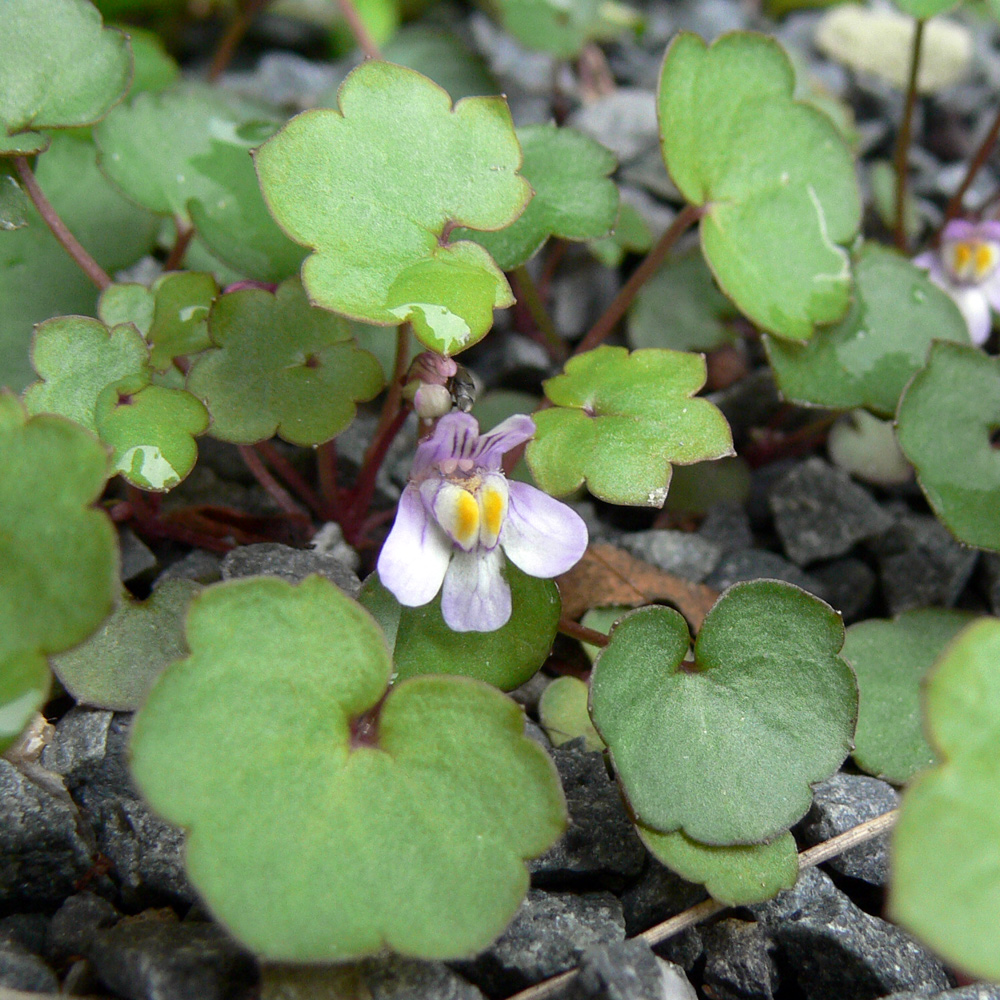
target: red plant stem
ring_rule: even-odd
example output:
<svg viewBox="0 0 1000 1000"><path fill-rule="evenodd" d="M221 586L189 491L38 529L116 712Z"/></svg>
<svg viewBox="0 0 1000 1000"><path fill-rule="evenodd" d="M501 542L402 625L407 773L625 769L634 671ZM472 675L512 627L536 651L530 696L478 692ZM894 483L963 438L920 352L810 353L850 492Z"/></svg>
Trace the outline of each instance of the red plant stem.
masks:
<svg viewBox="0 0 1000 1000"><path fill-rule="evenodd" d="M14 165L24 187L35 207L57 240L83 271L102 291L113 283L111 278L79 242L66 226L39 186L26 157L17 155L14 159Z"/></svg>
<svg viewBox="0 0 1000 1000"><path fill-rule="evenodd" d="M909 151L911 142L912 120L917 97L917 85L925 21L917 18L912 44L908 83L902 121L895 151L896 192L895 245L903 254L909 250L905 224L905 209L908 179L908 169Z"/></svg>
<svg viewBox="0 0 1000 1000"><path fill-rule="evenodd" d="M342 519L341 500L341 494L338 486L337 469L337 455L336 440L334 439L319 446L317 450L317 475L324 504L325 519L334 520L340 523Z"/></svg>
<svg viewBox="0 0 1000 1000"><path fill-rule="evenodd" d="M292 464L278 449L268 442L260 442L254 446L258 454L291 489L313 512L316 516L325 519L326 513L326 506L321 498Z"/></svg>
<svg viewBox="0 0 1000 1000"><path fill-rule="evenodd" d="M302 508L269 471L255 450L248 446L239 446L238 450L245 464L258 482L284 512L297 518L304 518L308 520L308 516Z"/></svg>
<svg viewBox="0 0 1000 1000"><path fill-rule="evenodd" d="M164 271L173 271L179 269L195 231L193 226L188 226L175 219L176 235L175 243L164 265Z"/></svg>
<svg viewBox="0 0 1000 1000"><path fill-rule="evenodd" d="M399 409L394 418L373 441L355 486L351 493L350 507L341 523L345 537L350 544L355 545L362 537L361 527L367 515L375 490L377 476L392 443L409 416L410 408L406 406Z"/></svg>
<svg viewBox="0 0 1000 1000"><path fill-rule="evenodd" d="M235 541L229 540L198 532L175 523L161 521L154 515L134 510L134 515L132 520L139 532L149 538L159 538L175 541L224 555L236 547Z"/></svg>
<svg viewBox="0 0 1000 1000"><path fill-rule="evenodd" d="M633 273L604 313L577 346L573 354L578 355L590 350L602 343L612 332L629 307L640 288L657 270L678 239L705 213L702 206L686 205L676 217L657 243Z"/></svg>
<svg viewBox="0 0 1000 1000"><path fill-rule="evenodd" d="M567 241L562 239L556 239L551 242L547 257L542 268L537 286L540 295L543 299L547 298L550 284L567 252L569 245Z"/></svg>
<svg viewBox="0 0 1000 1000"><path fill-rule="evenodd" d="M987 134L970 161L965 175L958 188L947 203L941 229L950 221L962 212L964 197L976 176L987 160L1000 134L1000 109L999 109Z"/></svg>
<svg viewBox="0 0 1000 1000"><path fill-rule="evenodd" d="M222 37L214 54L207 75L208 82L215 82L229 65L239 45L254 19L271 0L247 0L231 21Z"/></svg>
<svg viewBox="0 0 1000 1000"><path fill-rule="evenodd" d="M584 626L562 616L559 621L557 627L561 633L589 644L603 648L607 646L610 641L607 635L599 631Z"/></svg>
<svg viewBox="0 0 1000 1000"><path fill-rule="evenodd" d="M358 45L367 59L381 60L383 57L377 44L372 37L360 16L352 0L337 0L341 13Z"/></svg>

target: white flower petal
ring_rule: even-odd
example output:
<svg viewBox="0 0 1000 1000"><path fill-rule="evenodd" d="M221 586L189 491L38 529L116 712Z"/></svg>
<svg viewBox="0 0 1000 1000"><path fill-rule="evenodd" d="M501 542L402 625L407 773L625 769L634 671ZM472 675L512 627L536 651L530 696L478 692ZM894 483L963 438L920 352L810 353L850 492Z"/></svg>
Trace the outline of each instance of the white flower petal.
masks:
<svg viewBox="0 0 1000 1000"><path fill-rule="evenodd" d="M441 587L454 551L450 541L428 515L417 489L411 485L403 491L393 527L383 546L377 565L379 579L401 604L412 607L421 606L432 600Z"/></svg>
<svg viewBox="0 0 1000 1000"><path fill-rule="evenodd" d="M511 614L511 598L510 589L502 573L503 561L502 550L498 547L490 551L479 549L470 552L456 552L448 568L442 591L442 614L446 624L454 631L461 632L473 631L484 632L494 631L507 623Z"/></svg>
<svg viewBox="0 0 1000 1000"><path fill-rule="evenodd" d="M500 534L500 544L512 562L529 575L542 578L551 578L569 570L582 556L588 544L588 534L586 524L578 514L571 508L528 484L512 481L508 485L509 499L507 516Z"/></svg>

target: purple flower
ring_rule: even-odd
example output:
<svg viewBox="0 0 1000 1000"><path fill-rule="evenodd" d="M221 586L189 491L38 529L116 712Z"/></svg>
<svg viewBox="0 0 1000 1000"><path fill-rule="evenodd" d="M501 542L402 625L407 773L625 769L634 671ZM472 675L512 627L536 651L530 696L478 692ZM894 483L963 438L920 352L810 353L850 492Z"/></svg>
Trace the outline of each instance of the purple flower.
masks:
<svg viewBox="0 0 1000 1000"><path fill-rule="evenodd" d="M914 259L916 265L928 270L930 279L952 297L964 316L972 342L977 345L983 344L989 336L992 326L991 308L1000 310L1000 221L987 221L976 224L965 220L952 220L943 230L939 252L925 252Z"/></svg>
<svg viewBox="0 0 1000 1000"><path fill-rule="evenodd" d="M589 540L585 523L571 508L526 483L508 481L501 470L502 455L533 436L535 425L529 416L515 414L481 437L475 417L454 411L440 419L432 435L418 445L409 483L402 494L395 522L381 552L377 566L379 578L401 604L412 607L425 605L442 590L442 615L452 631L493 631L504 625L511 616L511 593L503 573L504 555L531 577L551 578L569 570L582 556Z"/></svg>

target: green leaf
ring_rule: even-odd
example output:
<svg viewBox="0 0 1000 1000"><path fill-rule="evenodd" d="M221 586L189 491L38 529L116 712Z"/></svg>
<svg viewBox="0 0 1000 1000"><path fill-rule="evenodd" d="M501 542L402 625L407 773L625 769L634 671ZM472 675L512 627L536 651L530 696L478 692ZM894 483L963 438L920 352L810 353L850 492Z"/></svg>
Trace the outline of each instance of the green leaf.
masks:
<svg viewBox="0 0 1000 1000"><path fill-rule="evenodd" d="M934 756L924 736L922 725L921 692L926 674L944 648L974 618L970 613L945 609L931 608L905 612L893 620L872 619L852 625L847 631L843 654L856 672L860 694L860 703L853 758L862 770L896 784L904 784L919 770L935 762Z"/></svg>
<svg viewBox="0 0 1000 1000"><path fill-rule="evenodd" d="M639 17L630 7L617 3L609 3L604 0L575 0L571 4L558 0L497 0L502 25L525 46L551 53L560 59L574 59L588 42L599 39L612 40L626 30L639 28L641 21Z"/></svg>
<svg viewBox="0 0 1000 1000"><path fill-rule="evenodd" d="M67 649L84 640L111 610L119 587L117 545L111 519L94 508L107 479L107 455L95 437L65 419L45 415L28 419L19 401L9 393L0 393L0 563L4 570L0 575L0 747L10 744L47 696L48 678L44 657Z"/></svg>
<svg viewBox="0 0 1000 1000"><path fill-rule="evenodd" d="M102 118L127 90L132 73L132 60L128 41L120 31L103 28L100 14L88 0L4 0L3 31L0 35L0 155L7 151L27 153L46 149L49 139L33 131L25 135L26 130L73 127L91 124Z"/></svg>
<svg viewBox="0 0 1000 1000"><path fill-rule="evenodd" d="M124 378L148 371L148 346L132 325L120 325L110 330L98 320L69 316L48 320L37 327L32 347L32 363L40 379L27 388L24 395L25 406L30 414L47 413L59 414L96 433L95 407L100 393L108 386Z"/></svg>
<svg viewBox="0 0 1000 1000"><path fill-rule="evenodd" d="M891 415L908 380L924 365L932 340L939 339L969 344L968 327L952 298L930 281L925 272L891 250L870 242L856 255L854 263L855 293L848 315L835 326L818 331L806 345L765 338L769 358L784 397L797 402L834 408L868 407L880 414Z"/></svg>
<svg viewBox="0 0 1000 1000"><path fill-rule="evenodd" d="M809 809L812 785L835 772L851 748L857 709L857 687L849 666L838 655L844 639L843 621L827 604L793 586L775 581L756 581L729 587L709 613L694 645L694 662L685 662L691 640L685 620L674 610L651 606L626 615L612 632L610 644L599 656L590 682L593 723L610 748L619 779L636 817L645 825L668 834L678 829L705 845L758 844L786 830Z"/></svg>
<svg viewBox="0 0 1000 1000"><path fill-rule="evenodd" d="M633 608L629 606L608 606L588 609L579 623L583 626L600 632L606 635L610 633L612 626ZM581 640L581 646L593 665L602 648Z"/></svg>
<svg viewBox="0 0 1000 1000"><path fill-rule="evenodd" d="M34 325L53 316L93 313L98 290L64 250L32 207L28 212L28 226L15 231L0 233L0 370L0 384L19 391L33 379L28 350ZM156 224L153 216L127 202L97 170L94 144L78 135L54 134L49 150L37 161L37 181L64 222L104 269L110 272L131 265L153 245Z"/></svg>
<svg viewBox="0 0 1000 1000"><path fill-rule="evenodd" d="M670 259L641 287L628 314L628 339L632 348L663 348L682 351L711 350L733 342L737 337L727 322L737 315L731 303L717 288L702 255L697 250Z"/></svg>
<svg viewBox="0 0 1000 1000"><path fill-rule="evenodd" d="M544 750L524 737L521 708L494 689L466 678L420 677L398 684L382 702L392 669L389 654L377 625L359 605L318 576L294 587L280 580L259 578L211 587L193 600L185 632L191 656L166 668L136 719L132 743L133 775L156 811L190 831L186 854L190 878L211 910L237 937L264 958L304 962L343 961L388 949L432 959L471 955L490 942L512 917L529 884L523 860L547 849L565 828L565 808L554 767Z"/></svg>
<svg viewBox="0 0 1000 1000"><path fill-rule="evenodd" d="M509 226L497 232L476 234L464 230L454 233L457 239L473 239L487 250L506 272L525 264L553 235L575 242L605 236L615 222L619 201L618 187L609 177L618 166L614 155L599 143L577 131L552 125L530 125L516 131L524 156L521 174L530 184L535 193L522 214Z"/></svg>
<svg viewBox="0 0 1000 1000"><path fill-rule="evenodd" d="M452 354L482 339L492 323L492 310L514 303L508 283L487 253L472 241L442 245L456 224L482 231L500 229L514 220L528 201L531 187L517 174L522 158L506 104L499 98L466 98L453 107L447 93L414 71L370 60L351 73L339 90L339 110L315 110L298 116L258 150L255 159L265 197L278 223L294 240L315 250L303 266L303 281L312 302L351 317L386 326L412 317L418 337L432 350Z"/></svg>
<svg viewBox="0 0 1000 1000"><path fill-rule="evenodd" d="M795 885L799 869L795 840L790 833L785 833L768 843L747 845L711 846L694 841L681 832L664 834L639 825L638 831L644 844L657 859L687 881L703 884L714 899L727 905L746 905L771 899L779 892Z"/></svg>
<svg viewBox="0 0 1000 1000"><path fill-rule="evenodd" d="M169 370L175 357L197 354L211 346L211 340L208 333L208 317L212 304L220 290L212 274L197 272L168 272L159 278L151 288L155 301L152 320L146 336L151 346L151 363L157 371Z"/></svg>
<svg viewBox="0 0 1000 1000"><path fill-rule="evenodd" d="M250 279L276 283L297 274L307 252L288 238L275 222L265 204L246 144L215 143L210 154L193 160L203 177L215 183L218 193L212 198L192 198L187 205L192 221L208 249L226 263Z"/></svg>
<svg viewBox="0 0 1000 1000"><path fill-rule="evenodd" d="M602 346L569 360L563 374L543 383L546 395L556 406L534 415L537 431L525 454L538 486L555 496L570 493L585 482L593 495L612 503L661 507L666 497L671 477L671 463L686 464L733 454L730 429L720 411L706 400L691 397L704 386L706 371L703 356L653 348L630 353L623 347Z"/></svg>
<svg viewBox="0 0 1000 1000"><path fill-rule="evenodd" d="M196 461L197 449L192 436L205 432L209 417L203 405L186 391L152 386L148 347L139 333L128 323L109 330L102 322L82 317L59 317L38 326L31 358L41 379L25 391L25 405L30 413L57 413L94 432L113 449L112 467L134 485L156 491L170 489L188 474Z"/></svg>
<svg viewBox="0 0 1000 1000"><path fill-rule="evenodd" d="M612 231L608 236L589 242L589 250L601 263L610 268L617 268L623 261L626 253L644 253L651 248L653 240L652 231L639 211L629 203L620 202L618 214Z"/></svg>
<svg viewBox="0 0 1000 1000"><path fill-rule="evenodd" d="M53 658L52 670L69 693L80 703L117 711L134 711L142 705L155 679L166 666L186 653L183 638L183 618L192 597L201 587L190 580L173 579L165 581L146 601L139 601L124 593L117 608L98 631L76 648Z"/></svg>
<svg viewBox="0 0 1000 1000"><path fill-rule="evenodd" d="M394 659L394 676L403 679L430 674L465 676L491 684L503 690L513 690L531 678L547 658L556 634L561 607L558 589L553 581L528 576L507 560L503 571L511 589L512 613L508 623L493 632L454 632L445 625L440 609L441 596L420 607L402 607L373 574L366 580L359 599L381 625Z"/></svg>
<svg viewBox="0 0 1000 1000"><path fill-rule="evenodd" d="M1000 359L987 356L975 348L937 341L931 348L927 365L915 375L900 400L897 416L897 430L900 448L916 469L920 485L934 512L957 538L966 544L997 551L1000 547L1000 450L991 447L991 437L1000 424Z"/></svg>
<svg viewBox="0 0 1000 1000"><path fill-rule="evenodd" d="M957 5L958 0L894 0L895 4L902 12L919 19L926 19L944 13Z"/></svg>
<svg viewBox="0 0 1000 1000"><path fill-rule="evenodd" d="M679 466L674 471L668 496L664 509L687 516L704 516L719 503L741 505L745 503L750 494L751 474L746 462L742 457L734 456L713 461L700 462L690 466Z"/></svg>
<svg viewBox="0 0 1000 1000"><path fill-rule="evenodd" d="M877 160L871 164L869 178L874 208L886 229L891 231L895 228L896 210L896 173L894 164L887 160ZM905 231L910 242L914 242L919 235L922 224L912 194L908 189L905 196L904 213Z"/></svg>
<svg viewBox="0 0 1000 1000"><path fill-rule="evenodd" d="M148 334L154 319L156 304L156 296L150 289L143 285L135 283L117 283L109 286L102 292L98 300L97 311L98 318L108 327L115 327L124 324L131 323L145 339Z"/></svg>
<svg viewBox="0 0 1000 1000"><path fill-rule="evenodd" d="M96 401L95 413L98 435L113 449L112 462L114 469L130 483L144 490L160 492L170 490L188 475L197 460L197 447L194 437L204 433L209 426L209 415L202 403L187 391L149 384L149 375L145 373L124 379L105 388Z"/></svg>
<svg viewBox="0 0 1000 1000"><path fill-rule="evenodd" d="M538 708L540 722L553 745L558 746L583 736L587 751L604 751L605 745L591 722L588 710L589 686L577 677L567 675L554 679L543 691Z"/></svg>
<svg viewBox="0 0 1000 1000"><path fill-rule="evenodd" d="M694 34L682 33L669 46L662 71L658 96L663 158L674 181L689 203L704 208L700 231L704 253L722 289L748 317L768 332L793 340L808 340L815 325L839 321L850 302L850 274L846 252L840 245L851 241L859 228L861 207L852 158L828 116L793 99L794 70L779 44L760 35L738 32L724 35L710 47Z"/></svg>
<svg viewBox="0 0 1000 1000"><path fill-rule="evenodd" d="M152 211L189 222L189 203L196 199L207 205L233 197L231 187L239 184L231 175L250 170L249 151L260 138L253 127L244 139L245 126L273 118L273 111L207 85L184 81L158 93L140 93L131 103L118 107L93 131L100 153L100 169L133 201ZM242 151L242 158L231 156L232 146Z"/></svg>
<svg viewBox="0 0 1000 1000"><path fill-rule="evenodd" d="M212 437L247 445L277 435L294 444L313 445L332 439L354 419L357 401L374 399L385 383L378 359L355 346L347 320L310 305L297 278L282 284L275 294L259 289L239 290L218 298L212 310L209 327L214 347L196 360L187 378L188 389L206 403L212 418Z"/></svg>
<svg viewBox="0 0 1000 1000"><path fill-rule="evenodd" d="M178 64L168 53L160 36L152 31L130 25L127 30L134 59L134 74L130 91L130 98L144 91L157 92L165 89L175 82L181 74Z"/></svg>
<svg viewBox="0 0 1000 1000"><path fill-rule="evenodd" d="M398 31L382 48L383 55L388 62L407 67L426 76L443 89L456 101L466 97L496 95L500 93L500 88L479 56L454 34L437 28L419 24L410 24Z"/></svg>
<svg viewBox="0 0 1000 1000"><path fill-rule="evenodd" d="M1000 620L986 618L970 626L953 642L932 672L925 695L929 736L943 763L917 776L904 794L893 840L893 878L890 888L889 906L892 917L938 952L948 963L975 978L1000 979L1000 935L997 915L1000 911L1000 859L995 848L1000 836L1000 802L995 792L1000 783L1000 759L997 755L1000 727Z"/></svg>
<svg viewBox="0 0 1000 1000"><path fill-rule="evenodd" d="M30 200L19 184L18 178L5 167L4 162L0 160L0 232L12 231L26 226L31 212L31 204Z"/></svg>

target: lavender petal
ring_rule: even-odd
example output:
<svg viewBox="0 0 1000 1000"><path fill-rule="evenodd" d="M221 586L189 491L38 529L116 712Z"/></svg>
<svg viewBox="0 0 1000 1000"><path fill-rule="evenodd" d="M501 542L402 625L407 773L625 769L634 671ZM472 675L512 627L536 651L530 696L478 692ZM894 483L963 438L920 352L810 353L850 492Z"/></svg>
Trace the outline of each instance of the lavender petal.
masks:
<svg viewBox="0 0 1000 1000"><path fill-rule="evenodd" d="M429 603L440 589L453 554L453 545L428 515L417 488L411 484L405 488L400 500L394 525L382 548L377 565L379 579L402 605L414 607Z"/></svg>
<svg viewBox="0 0 1000 1000"><path fill-rule="evenodd" d="M535 434L535 424L529 415L516 414L503 421L489 432L480 438L473 456L478 466L490 469L497 469L501 467L503 455L517 446L530 439Z"/></svg>
<svg viewBox="0 0 1000 1000"><path fill-rule="evenodd" d="M431 436L418 445L411 472L412 476L417 477L430 467L448 459L471 458L479 438L478 422L471 415L455 411L444 415L438 422Z"/></svg>
<svg viewBox="0 0 1000 1000"><path fill-rule="evenodd" d="M508 511L500 536L500 544L512 562L529 575L542 578L550 578L568 571L582 556L588 544L588 534L585 522L573 509L526 483L511 481L508 485Z"/></svg>
<svg viewBox="0 0 1000 1000"><path fill-rule="evenodd" d="M502 627L511 617L511 599L510 588L502 573L503 557L499 547L489 551L477 549L467 553L462 551L455 552L444 580L441 605L444 622L455 632L490 632Z"/></svg>

